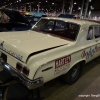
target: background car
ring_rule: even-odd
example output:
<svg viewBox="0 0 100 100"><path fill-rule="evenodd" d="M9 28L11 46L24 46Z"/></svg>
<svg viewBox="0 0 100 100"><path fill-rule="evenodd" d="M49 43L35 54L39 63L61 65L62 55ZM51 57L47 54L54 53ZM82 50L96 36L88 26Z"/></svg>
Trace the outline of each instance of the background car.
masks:
<svg viewBox="0 0 100 100"><path fill-rule="evenodd" d="M33 25L38 21L39 21L41 17L47 17L47 15L43 13L37 13L33 14L35 13L31 13L29 14L23 14L24 17Z"/></svg>
<svg viewBox="0 0 100 100"><path fill-rule="evenodd" d="M0 32L5 31L20 31L27 30L31 29L32 25L28 20L17 11L13 10L5 9L0 9L0 13L5 13L8 17L8 22L3 22L5 23L1 22L0 23ZM1 15L0 18L2 17L2 14L0 14Z"/></svg>

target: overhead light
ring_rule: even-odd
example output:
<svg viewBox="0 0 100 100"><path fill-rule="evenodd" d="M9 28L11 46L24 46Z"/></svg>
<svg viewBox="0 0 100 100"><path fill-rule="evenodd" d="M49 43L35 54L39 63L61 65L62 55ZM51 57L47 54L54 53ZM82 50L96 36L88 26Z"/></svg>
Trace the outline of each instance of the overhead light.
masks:
<svg viewBox="0 0 100 100"><path fill-rule="evenodd" d="M48 2L47 0L45 1Z"/></svg>
<svg viewBox="0 0 100 100"><path fill-rule="evenodd" d="M89 0L90 3L92 0Z"/></svg>
<svg viewBox="0 0 100 100"><path fill-rule="evenodd" d="M53 5L55 4L53 3L52 3Z"/></svg>
<svg viewBox="0 0 100 100"><path fill-rule="evenodd" d="M91 10L93 10L95 8L92 6L90 6Z"/></svg>
<svg viewBox="0 0 100 100"><path fill-rule="evenodd" d="M80 7L77 9L80 10L82 8Z"/></svg>
<svg viewBox="0 0 100 100"><path fill-rule="evenodd" d="M76 4L76 2L73 3Z"/></svg>

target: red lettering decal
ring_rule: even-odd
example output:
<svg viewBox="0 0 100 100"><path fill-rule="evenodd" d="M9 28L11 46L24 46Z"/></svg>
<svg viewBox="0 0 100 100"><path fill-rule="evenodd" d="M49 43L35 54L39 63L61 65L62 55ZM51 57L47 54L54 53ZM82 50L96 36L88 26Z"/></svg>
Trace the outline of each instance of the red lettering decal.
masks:
<svg viewBox="0 0 100 100"><path fill-rule="evenodd" d="M71 62L71 55L64 57L56 60L55 63L55 69L56 69L66 64L66 65Z"/></svg>
<svg viewBox="0 0 100 100"><path fill-rule="evenodd" d="M81 56L83 59L86 55L85 50L84 50L81 55Z"/></svg>

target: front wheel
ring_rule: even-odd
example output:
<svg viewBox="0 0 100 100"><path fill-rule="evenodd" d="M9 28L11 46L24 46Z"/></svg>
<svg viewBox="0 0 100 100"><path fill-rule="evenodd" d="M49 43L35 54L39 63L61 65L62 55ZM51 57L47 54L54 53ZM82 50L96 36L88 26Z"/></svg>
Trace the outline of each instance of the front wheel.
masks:
<svg viewBox="0 0 100 100"><path fill-rule="evenodd" d="M75 83L79 78L81 74L82 70L82 68L81 63L77 63L71 70L64 75L63 76L62 78L66 83L71 84Z"/></svg>

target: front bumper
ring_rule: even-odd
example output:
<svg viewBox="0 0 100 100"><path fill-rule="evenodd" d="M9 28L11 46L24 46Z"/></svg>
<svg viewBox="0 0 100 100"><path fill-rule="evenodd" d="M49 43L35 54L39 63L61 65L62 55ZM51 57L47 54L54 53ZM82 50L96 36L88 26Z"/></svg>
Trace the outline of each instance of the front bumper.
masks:
<svg viewBox="0 0 100 100"><path fill-rule="evenodd" d="M27 87L27 88L31 90L39 87L43 85L43 78L41 77L37 79L33 80L28 79L27 77L23 75L18 71L8 64L1 59L3 58L0 58L1 65L0 66L1 67L12 76L16 79L16 81L20 82L22 84Z"/></svg>

